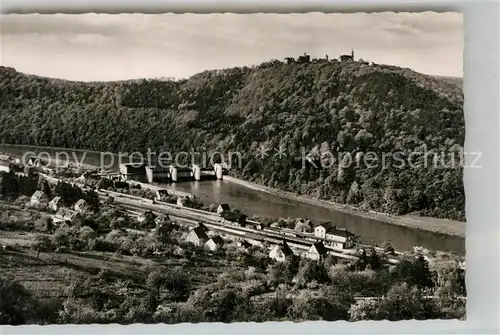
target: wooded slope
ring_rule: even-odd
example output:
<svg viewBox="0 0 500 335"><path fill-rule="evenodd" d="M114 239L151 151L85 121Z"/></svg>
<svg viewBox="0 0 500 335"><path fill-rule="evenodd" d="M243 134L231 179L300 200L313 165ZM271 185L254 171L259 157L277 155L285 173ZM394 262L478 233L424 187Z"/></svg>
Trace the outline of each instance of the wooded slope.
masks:
<svg viewBox="0 0 500 335"><path fill-rule="evenodd" d="M119 152L144 151L148 148L176 152L203 148L225 152L239 152L242 156L239 168L234 160L232 173L239 177L269 186L377 211L397 214L414 213L443 218L465 220L464 209L465 198L462 179L462 168L434 168L431 158L426 168L422 157L413 155L413 163L422 162L420 167L409 167L407 157L417 148L455 154L458 161L465 137L462 88L459 81L425 75L397 67L335 60L306 64L290 64L274 61L256 66L204 72L182 81L138 80L133 81L90 83L64 81L25 75L10 68L0 67L0 141L6 143L42 145ZM367 166L358 154L361 163L342 167L323 159L324 168L316 168L309 164L302 169L302 151L310 154L311 159L317 163L331 153L337 159L340 152L353 154L375 152L379 161L376 167ZM402 169L397 161L401 155L407 163ZM285 154L281 158L274 155L280 146ZM382 168L381 157L384 152L386 162ZM258 156L267 148L267 157ZM445 156L442 162L456 161Z"/></svg>

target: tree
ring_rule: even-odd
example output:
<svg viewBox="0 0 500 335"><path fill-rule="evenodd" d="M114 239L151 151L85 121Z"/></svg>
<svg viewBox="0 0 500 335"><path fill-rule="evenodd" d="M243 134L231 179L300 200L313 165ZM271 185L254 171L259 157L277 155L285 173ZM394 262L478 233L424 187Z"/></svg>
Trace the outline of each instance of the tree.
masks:
<svg viewBox="0 0 500 335"><path fill-rule="evenodd" d="M182 201L183 206L195 209L201 209L203 206L203 204L198 198L194 197L185 197Z"/></svg>
<svg viewBox="0 0 500 335"><path fill-rule="evenodd" d="M40 176L41 181L39 183L39 189L43 192L50 198L52 197L52 192L49 184L46 180L41 177Z"/></svg>
<svg viewBox="0 0 500 335"><path fill-rule="evenodd" d="M253 305L250 299L245 297L240 290L231 288L225 288L221 290L214 292L201 307L207 321L210 322L240 322L247 321L253 316Z"/></svg>
<svg viewBox="0 0 500 335"><path fill-rule="evenodd" d="M381 258L380 257L377 253L375 249L376 248L371 248L370 253L367 257L366 261L368 266L370 266L372 270L379 270L382 266Z"/></svg>
<svg viewBox="0 0 500 335"><path fill-rule="evenodd" d="M442 295L446 295L451 298L459 296L463 296L466 294L465 279L465 270L460 267L460 263L456 260L450 259L445 259L443 260L435 260L432 270L435 275L434 276L435 280L434 281L436 288L436 293Z"/></svg>
<svg viewBox="0 0 500 335"><path fill-rule="evenodd" d="M293 302L292 300L286 297L286 292L278 288L270 299L266 299L258 308L259 313L255 314L255 321L259 322L279 320L283 318L287 315L290 308Z"/></svg>
<svg viewBox="0 0 500 335"><path fill-rule="evenodd" d="M373 320L377 318L377 311L379 303L377 299L360 299L354 304L350 307L349 311L350 321Z"/></svg>
<svg viewBox="0 0 500 335"><path fill-rule="evenodd" d="M415 286L410 286L406 283L401 284L396 284L390 289L385 298L381 300L377 309L377 314L376 318L379 320L385 319L383 320L395 321L413 319L422 320L430 318L434 318L438 315L432 300L426 299L423 296L420 290Z"/></svg>
<svg viewBox="0 0 500 335"><path fill-rule="evenodd" d="M381 248L383 248L385 253L390 255L394 255L395 254L395 250L393 246L390 242L384 242L383 244L382 242Z"/></svg>
<svg viewBox="0 0 500 335"><path fill-rule="evenodd" d="M298 271L295 279L297 284L302 287L311 282L314 281L320 284L329 282L329 277L327 271L322 263L305 259L302 260Z"/></svg>
<svg viewBox="0 0 500 335"><path fill-rule="evenodd" d="M161 243L166 243L170 240L171 234L174 228L174 225L170 222L161 222L156 225L156 227L154 231L155 238Z"/></svg>
<svg viewBox="0 0 500 335"><path fill-rule="evenodd" d="M402 260L396 264L392 271L392 276L395 281L404 282L411 286L416 285L420 288L432 288L434 285L428 263L422 255L421 255L416 258L407 258Z"/></svg>
<svg viewBox="0 0 500 335"><path fill-rule="evenodd" d="M95 191L91 190L86 192L85 193L83 197L83 198L87 203L92 211L95 212L99 212L100 208L100 199L98 195Z"/></svg>
<svg viewBox="0 0 500 335"><path fill-rule="evenodd" d="M58 182L55 188L55 194L61 198L61 203L65 206L69 207L75 203L80 199L83 199L83 194L82 190L78 187L64 182Z"/></svg>
<svg viewBox="0 0 500 335"><path fill-rule="evenodd" d="M104 321L101 313L89 304L74 298L70 297L63 302L63 308L60 312L60 318L64 323L85 324L100 323Z"/></svg>
<svg viewBox="0 0 500 335"><path fill-rule="evenodd" d="M49 237L48 237L44 235L37 235L33 244L33 249L37 251L37 260L39 259L39 255L41 251L45 252L51 249L52 247L52 243Z"/></svg>
<svg viewBox="0 0 500 335"><path fill-rule="evenodd" d="M237 210L231 210L222 212L221 216L226 220L228 221L242 223L246 220L246 215L241 212L242 211L235 209Z"/></svg>
<svg viewBox="0 0 500 335"><path fill-rule="evenodd" d="M46 231L50 234L52 234L54 230L54 225L53 221L51 217L47 217L45 222L46 224Z"/></svg>
<svg viewBox="0 0 500 335"><path fill-rule="evenodd" d="M305 291L301 291L300 295L294 298L291 306L289 307L288 312L289 319L296 321L305 320L320 320L325 312L325 303L324 298L318 298L312 297L312 293L306 290Z"/></svg>
<svg viewBox="0 0 500 335"><path fill-rule="evenodd" d="M165 274L164 287L166 289L172 293L176 299L182 299L186 298L189 293L190 286L190 282L188 277L185 273L183 269L178 267Z"/></svg>
<svg viewBox="0 0 500 335"><path fill-rule="evenodd" d="M5 196L9 196L18 194L19 190L19 186L18 181L15 175L12 171L8 172L0 172L0 194Z"/></svg>
<svg viewBox="0 0 500 335"><path fill-rule="evenodd" d="M41 217L35 221L35 230L45 232L45 233L52 234L54 230L54 226L52 218L48 216L43 216Z"/></svg>
<svg viewBox="0 0 500 335"><path fill-rule="evenodd" d="M465 271L461 268L458 260L448 259L436 260L432 270L435 274L435 300L441 314L440 317L445 318L461 319L465 316L466 310L466 302L465 297L466 293L465 280Z"/></svg>
<svg viewBox="0 0 500 335"><path fill-rule="evenodd" d="M161 269L155 268L157 269L152 269L148 274L146 281L147 285L156 291L156 295L158 302L160 299L161 288L165 286L167 280L165 275L163 271Z"/></svg>
<svg viewBox="0 0 500 335"><path fill-rule="evenodd" d="M30 292L25 289L22 285L13 279L0 277L0 324L9 325L20 325L30 323L34 320L35 317L34 312L35 302Z"/></svg>
<svg viewBox="0 0 500 335"><path fill-rule="evenodd" d="M291 285L294 277L297 273L298 269L298 265L297 258L292 257L292 259L284 262L279 262L272 264L268 265L268 280L271 285L275 287L279 286L280 284Z"/></svg>

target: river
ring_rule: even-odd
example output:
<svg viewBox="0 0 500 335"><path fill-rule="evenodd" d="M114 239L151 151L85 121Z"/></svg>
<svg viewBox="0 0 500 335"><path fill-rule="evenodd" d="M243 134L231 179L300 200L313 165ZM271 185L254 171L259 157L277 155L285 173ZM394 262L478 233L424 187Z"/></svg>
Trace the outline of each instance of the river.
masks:
<svg viewBox="0 0 500 335"><path fill-rule="evenodd" d="M230 207L239 209L248 215L257 215L262 217L277 218L297 217L310 219L314 222L323 221L332 221L361 237L362 241L380 244L385 241L390 241L398 251L411 250L415 245L430 249L453 252L465 256L465 237L442 234L424 230L387 223L381 221L310 204L269 193L226 180L208 180L206 181L174 183L168 187L181 191L192 193L205 203L228 203ZM27 151L40 152L46 152L55 158L55 152L63 152L63 149L22 146L0 145L0 151L21 155ZM101 154L97 152L79 151L64 149L70 156L74 156L80 161L85 152L84 163L101 166ZM112 157L108 155L104 161L110 169L117 169L118 165L117 156Z"/></svg>

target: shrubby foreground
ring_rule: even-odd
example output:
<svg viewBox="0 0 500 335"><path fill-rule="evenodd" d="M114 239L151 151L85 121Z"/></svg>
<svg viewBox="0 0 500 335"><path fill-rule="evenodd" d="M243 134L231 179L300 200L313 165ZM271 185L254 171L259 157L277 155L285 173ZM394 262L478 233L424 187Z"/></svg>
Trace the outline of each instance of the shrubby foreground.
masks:
<svg viewBox="0 0 500 335"><path fill-rule="evenodd" d="M19 218L15 204L5 205L0 221L1 239L27 240L25 244L17 243L0 252L2 272L0 283L0 324L117 323L150 323L267 321L342 320L386 319L391 320L465 317L465 281L459 258L453 255L419 250L407 254L394 266L388 266L386 253L394 253L389 244L383 253L370 248L362 250L358 262L339 261L330 256L320 262L295 257L283 263L276 263L270 260L265 250L254 246L244 251L231 243L223 249L212 253L184 242L185 229L169 220L158 223L154 214L147 215L145 221L139 223L133 218L103 204L99 212L82 216L70 226L66 224L55 226L39 212L33 211L30 217Z"/></svg>

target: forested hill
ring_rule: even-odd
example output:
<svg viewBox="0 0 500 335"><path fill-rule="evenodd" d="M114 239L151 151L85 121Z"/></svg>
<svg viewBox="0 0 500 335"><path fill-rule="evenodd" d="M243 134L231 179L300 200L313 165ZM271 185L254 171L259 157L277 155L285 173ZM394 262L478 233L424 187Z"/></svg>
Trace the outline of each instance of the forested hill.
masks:
<svg viewBox="0 0 500 335"><path fill-rule="evenodd" d="M377 211L399 214L412 213L437 217L464 220L464 193L461 168L433 168L432 159L427 166L413 167L399 165L387 155L398 153L407 155L416 148L445 152L460 152L464 141L463 95L461 85L452 80L419 74L408 69L349 61L323 60L315 63L303 64L274 61L255 66L203 72L181 81L140 80L136 81L84 83L29 76L4 67L0 68L0 141L6 143L28 144L78 148L117 152L130 152L149 148L173 152L202 148L224 152L240 152L242 156L241 168L232 162L233 173L242 178L269 186ZM339 166L337 159L333 165L327 158L330 151L336 159L340 151L361 158L360 153L373 152L380 156L376 167L362 163ZM323 167L315 167L309 164L302 168L301 147L317 164L323 156ZM276 150L281 147L285 156L275 156ZM382 152L386 155L385 169L381 163ZM262 148L268 148L267 155L261 159ZM424 158L413 157L413 163Z"/></svg>

